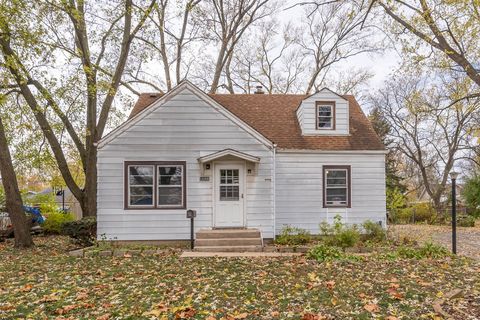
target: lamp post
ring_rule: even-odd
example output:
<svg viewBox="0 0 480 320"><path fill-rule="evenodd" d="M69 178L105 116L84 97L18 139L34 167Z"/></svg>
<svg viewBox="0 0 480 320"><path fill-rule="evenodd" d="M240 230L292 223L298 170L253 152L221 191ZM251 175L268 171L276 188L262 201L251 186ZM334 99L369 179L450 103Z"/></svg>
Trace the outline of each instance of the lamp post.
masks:
<svg viewBox="0 0 480 320"><path fill-rule="evenodd" d="M456 211L456 180L459 174L458 172L453 171L450 173L452 188L452 250L453 254L457 254L456 237L456 226L457 222Z"/></svg>

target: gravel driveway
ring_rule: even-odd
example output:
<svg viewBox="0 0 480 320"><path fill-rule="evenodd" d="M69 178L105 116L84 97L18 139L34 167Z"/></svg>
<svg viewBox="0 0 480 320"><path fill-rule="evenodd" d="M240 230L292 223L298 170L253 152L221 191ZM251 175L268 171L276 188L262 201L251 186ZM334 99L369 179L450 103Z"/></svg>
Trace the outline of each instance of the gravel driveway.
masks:
<svg viewBox="0 0 480 320"><path fill-rule="evenodd" d="M389 226L389 232L390 232L397 236L406 236L421 242L431 241L444 246L451 250L452 235L450 226L415 225L393 225ZM472 228L467 228L461 227L457 228L457 253L469 257L480 260L480 228L477 223L477 226Z"/></svg>

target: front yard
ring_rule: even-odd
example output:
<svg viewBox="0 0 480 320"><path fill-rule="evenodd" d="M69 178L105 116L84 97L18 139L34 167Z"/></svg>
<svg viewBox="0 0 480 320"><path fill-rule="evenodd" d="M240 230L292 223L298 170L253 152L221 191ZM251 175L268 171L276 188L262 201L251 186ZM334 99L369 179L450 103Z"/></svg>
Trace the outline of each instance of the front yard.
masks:
<svg viewBox="0 0 480 320"><path fill-rule="evenodd" d="M161 255L132 257L98 257L76 258L67 256L68 239L60 237L38 237L36 249L19 253L14 251L6 243L0 243L0 318L5 319L200 319L428 319L443 319L434 314L432 303L458 287L477 304L480 293L480 264L467 258L417 259L389 259L375 255L364 257L358 261L338 261L321 263L301 257L263 258L221 258L179 259L178 252L168 251ZM471 314L461 319L477 319L480 314ZM468 308L473 304L464 302Z"/></svg>

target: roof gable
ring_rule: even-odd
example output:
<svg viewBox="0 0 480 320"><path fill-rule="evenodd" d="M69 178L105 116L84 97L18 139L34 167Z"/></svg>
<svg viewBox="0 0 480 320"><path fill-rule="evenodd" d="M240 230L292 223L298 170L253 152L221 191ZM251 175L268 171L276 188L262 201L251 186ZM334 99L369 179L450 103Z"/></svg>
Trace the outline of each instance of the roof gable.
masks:
<svg viewBox="0 0 480 320"><path fill-rule="evenodd" d="M186 90L192 93L205 102L210 106L240 127L263 144L267 146L272 146L272 142L253 128L247 123L225 108L205 93L189 82L185 81L178 85L166 94L156 94L150 93L141 95L130 115L128 120L101 139L98 145L98 149L104 146L134 125L162 106L173 97Z"/></svg>
<svg viewBox="0 0 480 320"><path fill-rule="evenodd" d="M330 93L336 96L339 96L337 97L346 101L349 101L345 97L341 95L326 87L323 87L323 88L316 92L306 96L305 99L314 98L317 96L321 95L325 93Z"/></svg>

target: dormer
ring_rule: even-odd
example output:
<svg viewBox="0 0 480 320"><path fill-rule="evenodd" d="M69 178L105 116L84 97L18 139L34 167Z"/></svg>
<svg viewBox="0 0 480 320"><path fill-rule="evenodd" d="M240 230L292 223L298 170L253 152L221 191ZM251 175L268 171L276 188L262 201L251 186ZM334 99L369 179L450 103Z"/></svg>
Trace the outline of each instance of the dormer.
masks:
<svg viewBox="0 0 480 320"><path fill-rule="evenodd" d="M302 131L302 135L349 135L349 104L348 100L327 88L323 88L322 90L305 98L297 109L297 117Z"/></svg>

